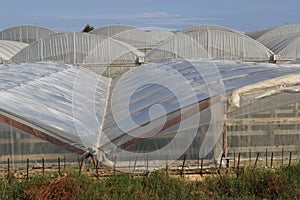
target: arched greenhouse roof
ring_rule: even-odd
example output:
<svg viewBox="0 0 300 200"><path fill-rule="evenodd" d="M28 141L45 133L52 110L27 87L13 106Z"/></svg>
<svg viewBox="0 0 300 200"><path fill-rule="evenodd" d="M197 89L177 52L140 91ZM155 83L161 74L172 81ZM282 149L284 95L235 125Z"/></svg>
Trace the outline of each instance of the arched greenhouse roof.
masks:
<svg viewBox="0 0 300 200"><path fill-rule="evenodd" d="M98 28L95 29L90 32L91 33L99 35L103 35L109 37L111 37L122 32L127 31L132 29L136 29L137 28L126 25L121 25L118 24L114 25L109 25Z"/></svg>
<svg viewBox="0 0 300 200"><path fill-rule="evenodd" d="M263 45L257 41L245 35L234 32L227 31L211 30L202 30L200 31L194 31L187 33L182 36L181 34L177 34L173 37L162 43L156 47L150 52L146 56L148 60L155 60L170 59L170 54L178 56L174 57L191 58L209 58L217 60L228 60L251 61L269 61L271 56L273 53ZM207 53L200 52L202 53L195 54L191 44L192 44L199 49L204 49ZM190 40L190 43L185 41Z"/></svg>
<svg viewBox="0 0 300 200"><path fill-rule="evenodd" d="M283 35L276 36L266 39L263 41L265 46L274 52L274 53L279 55L279 60L293 60L300 57L300 32L295 32L297 33L294 33Z"/></svg>
<svg viewBox="0 0 300 200"><path fill-rule="evenodd" d="M294 24L296 25L288 25L282 26L275 28L272 29L268 31L260 37L257 40L264 44L266 42L264 41L268 41L271 38L279 36L284 36L289 34L296 33L300 32L300 25Z"/></svg>
<svg viewBox="0 0 300 200"><path fill-rule="evenodd" d="M249 63L226 61L177 60L158 63L150 63L134 69L118 80L112 80L113 95L109 97L112 103L108 108L104 125L101 131L101 138L98 145L100 151L107 155L110 160L123 160L122 156L128 156L124 151L130 151L136 162L142 166L146 159L145 155L151 160L165 160L167 155L169 160L176 159L178 155L187 152L185 148L186 143L193 134L193 128L197 131L199 126L206 125L215 120L219 122L215 117L224 115L227 110L222 112L217 106L221 102L223 110L227 102L226 98L214 98L237 91L241 88L251 89L251 99L246 99L250 103L267 96L273 95L275 91L283 92L285 87L299 85L300 66L284 66L266 63ZM197 146L194 159L205 157L215 147L216 158L222 155L222 151L215 146L210 146L199 140L197 144L202 144L206 149L201 153L200 145ZM222 131L220 134L212 135L211 141L205 142L215 145L222 135ZM238 106L247 106L247 104L241 104L235 99L228 99L229 103L234 102ZM201 117L198 121L193 117L199 112ZM179 126L186 122L189 124L182 130ZM171 149L161 148L172 142ZM163 167L165 163L158 163ZM211 114L205 112L209 109ZM290 76L295 77L290 80ZM197 123L193 124L194 119ZM160 109L160 112L155 109Z"/></svg>
<svg viewBox="0 0 300 200"><path fill-rule="evenodd" d="M99 127L103 120L104 110L109 83L109 79L105 77L100 76L89 70L82 68L60 63L52 63L39 62L35 63L27 63L17 64L13 63L0 65L0 121L6 123L24 131L48 141L75 153L81 154L85 153L94 142L89 140L98 136Z"/></svg>
<svg viewBox="0 0 300 200"><path fill-rule="evenodd" d="M5 29L0 32L0 39L5 40L17 41L30 44L31 43L38 40L46 37L53 34L58 33L58 31L38 26L28 25L24 25L20 26L17 26Z"/></svg>
<svg viewBox="0 0 300 200"><path fill-rule="evenodd" d="M152 38L154 38L160 42L162 42L168 39L169 38L174 35L174 32L171 31L166 29L158 28L154 28L150 29L145 29L146 32L150 35L151 35Z"/></svg>
<svg viewBox="0 0 300 200"><path fill-rule="evenodd" d="M107 64L111 64L115 62L124 63L136 63L138 58L145 55L139 51L135 48L127 44L105 36L96 35L85 33L80 33L70 32L68 33L62 33L49 36L33 43L26 48L21 51L11 59L15 62L42 61L60 61L65 63L74 64L100 64L98 65Z"/></svg>
<svg viewBox="0 0 300 200"><path fill-rule="evenodd" d="M185 29L181 30L181 32L187 34L195 32L202 32L200 31L207 32L212 30L223 31L235 32L238 33L243 34L243 32L236 30L225 27L219 25L209 24L202 24L204 25L200 25L189 27Z"/></svg>
<svg viewBox="0 0 300 200"><path fill-rule="evenodd" d="M146 61L149 62L164 60L183 58L187 59L198 58L209 58L207 51L199 42L188 36L179 32L174 35L151 50L151 51L146 54Z"/></svg>
<svg viewBox="0 0 300 200"><path fill-rule="evenodd" d="M131 29L126 31L125 31L117 34L112 37L113 38L118 40L129 44L137 48L138 49L144 50L145 49L151 49L159 43L160 41L155 38L150 34L149 34L143 30L139 29Z"/></svg>
<svg viewBox="0 0 300 200"><path fill-rule="evenodd" d="M265 29L261 30L253 31L245 33L246 35L256 40L264 34L273 29L274 28L268 28L270 29Z"/></svg>
<svg viewBox="0 0 300 200"><path fill-rule="evenodd" d="M0 63L4 61L10 61L13 56L19 52L19 51L28 46L28 44L14 41L2 40L0 40Z"/></svg>

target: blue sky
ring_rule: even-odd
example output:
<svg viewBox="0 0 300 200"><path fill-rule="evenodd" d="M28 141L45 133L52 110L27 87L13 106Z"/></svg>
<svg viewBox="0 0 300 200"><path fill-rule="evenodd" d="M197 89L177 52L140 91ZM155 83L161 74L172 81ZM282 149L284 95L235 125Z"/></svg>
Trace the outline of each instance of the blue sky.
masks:
<svg viewBox="0 0 300 200"><path fill-rule="evenodd" d="M109 24L126 24L138 27L162 27L174 29L180 29L199 24L216 24L243 31L249 31L267 28L289 24L300 24L300 1L294 0L250 0L245 1L243 0L209 0L205 1L197 0L97 0L5 0L1 2L0 21L0 30L13 26L25 24L34 24L63 31L80 31L87 23L97 28Z"/></svg>

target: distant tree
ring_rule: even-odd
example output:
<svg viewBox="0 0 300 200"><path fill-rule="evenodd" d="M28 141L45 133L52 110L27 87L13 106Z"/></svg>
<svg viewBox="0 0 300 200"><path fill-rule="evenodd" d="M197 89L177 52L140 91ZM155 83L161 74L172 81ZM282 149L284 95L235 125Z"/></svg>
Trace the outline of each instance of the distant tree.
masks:
<svg viewBox="0 0 300 200"><path fill-rule="evenodd" d="M89 32L93 30L94 28L95 27L88 25L90 24L87 24L82 31L83 32Z"/></svg>

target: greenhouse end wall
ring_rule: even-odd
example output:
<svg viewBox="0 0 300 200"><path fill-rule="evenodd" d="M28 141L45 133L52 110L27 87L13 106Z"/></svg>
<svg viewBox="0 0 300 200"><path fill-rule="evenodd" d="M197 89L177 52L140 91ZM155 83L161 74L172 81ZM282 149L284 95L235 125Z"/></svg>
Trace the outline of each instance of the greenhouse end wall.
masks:
<svg viewBox="0 0 300 200"><path fill-rule="evenodd" d="M227 135L225 142L226 144L225 149L227 157L232 159L240 157L243 159L253 160L253 164L255 160L266 162L264 165L270 165L271 159L273 160L280 161L280 164L286 163L288 159L299 159L300 153L300 93L286 93L285 92L274 95L255 101L248 105L238 109L228 115L226 123L226 133L223 135Z"/></svg>
<svg viewBox="0 0 300 200"><path fill-rule="evenodd" d="M68 151L58 146L47 141L25 132L7 124L0 122L0 168L5 167L5 169L9 161L11 165L11 168L21 168L27 165L27 158L31 163L35 163L36 166L41 166L42 163L43 158L46 164L57 163L58 158L65 159L66 162L71 163L77 162L78 155Z"/></svg>

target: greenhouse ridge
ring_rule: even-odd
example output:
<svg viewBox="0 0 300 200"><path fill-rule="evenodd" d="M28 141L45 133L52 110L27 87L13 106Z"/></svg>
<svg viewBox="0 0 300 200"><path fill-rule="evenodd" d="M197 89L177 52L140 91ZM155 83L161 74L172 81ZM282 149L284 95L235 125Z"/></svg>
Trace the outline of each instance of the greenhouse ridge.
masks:
<svg viewBox="0 0 300 200"><path fill-rule="evenodd" d="M204 158L206 167L211 167L221 162L223 158L230 159L237 154L246 159L250 148L253 156L267 154L266 149L275 157L281 155L283 151L291 152L295 155L300 155L299 125L300 49L300 25L290 25L247 33L216 25L194 25L183 30L170 30L157 28L141 29L125 25L109 25L95 29L87 33L81 32L63 32L37 26L25 25L5 29L0 32L0 163L5 163L9 157L13 165L23 165L28 157L38 163L43 156L51 163L60 156L67 156L70 162L76 162L77 156L92 157L102 163L120 170L134 172L163 168L166 164L180 160L198 161ZM131 161L135 163L133 169Z"/></svg>

